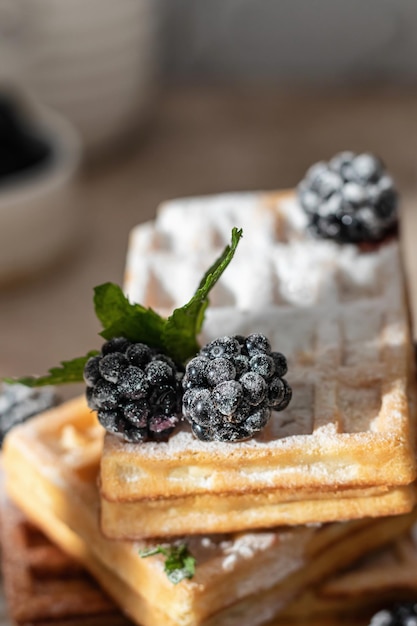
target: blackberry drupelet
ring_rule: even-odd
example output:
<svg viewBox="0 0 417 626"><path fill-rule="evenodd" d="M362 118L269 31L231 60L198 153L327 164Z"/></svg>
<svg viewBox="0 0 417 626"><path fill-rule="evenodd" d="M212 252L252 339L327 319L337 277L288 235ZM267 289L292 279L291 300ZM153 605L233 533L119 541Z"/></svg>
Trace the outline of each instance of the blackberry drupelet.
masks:
<svg viewBox="0 0 417 626"><path fill-rule="evenodd" d="M395 605L389 611L388 609L382 610L375 614L370 621L369 626L417 626L417 603L408 602Z"/></svg>
<svg viewBox="0 0 417 626"><path fill-rule="evenodd" d="M267 423L273 410L280 411L287 407L292 395L291 388L283 377L287 370L286 358L280 353L273 352L269 341L264 335L256 333L247 337L237 336L218 338L201 348L199 354L188 362L182 382L184 391L183 402L183 414L189 422L196 437L205 441L238 441L247 439L259 433Z"/></svg>
<svg viewBox="0 0 417 626"><path fill-rule="evenodd" d="M84 379L87 386L86 394L89 407L97 412L99 421L107 431L118 435L128 442L140 442L150 440L164 440L171 434L178 422L182 396L181 381L183 373L169 357L142 343L131 342L121 336L110 340L103 345L100 355L91 357L87 362L84 369Z"/></svg>
<svg viewBox="0 0 417 626"><path fill-rule="evenodd" d="M383 163L373 155L365 153L356 155L352 152L341 152L334 157L327 163L321 161L310 168L298 188L298 198L309 219L309 229L316 236L333 239L342 243L376 242L395 232L398 219L397 213L398 195L392 179L386 172Z"/></svg>

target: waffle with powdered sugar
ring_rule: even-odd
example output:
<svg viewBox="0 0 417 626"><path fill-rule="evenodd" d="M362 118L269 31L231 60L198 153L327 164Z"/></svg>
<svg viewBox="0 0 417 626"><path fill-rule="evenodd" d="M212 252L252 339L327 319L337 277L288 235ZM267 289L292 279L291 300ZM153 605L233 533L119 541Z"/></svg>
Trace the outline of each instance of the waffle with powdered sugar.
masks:
<svg viewBox="0 0 417 626"><path fill-rule="evenodd" d="M181 538L196 559L196 570L193 578L175 586L165 575L162 556L140 558L139 551L161 542L169 549L170 541L140 542L110 541L101 534L99 526L99 496L96 483L98 474L103 432L83 398L76 398L14 429L6 438L3 459L8 493L30 520L66 552L81 561L135 623L145 626L175 625L192 626L238 626L262 624L279 613L298 591L346 566L370 550L405 531L415 519L414 515L403 515L375 520L366 519L342 523L275 529L226 535L206 535Z"/></svg>
<svg viewBox="0 0 417 626"><path fill-rule="evenodd" d="M235 531L250 527L317 522L401 513L411 509L415 500L413 484L416 473L413 439L413 418L408 398L415 393L408 311L398 239L394 238L368 248L315 239L306 230L306 219L292 193L231 194L173 201L162 206L153 222L136 227L131 235L127 258L125 288L130 299L166 312L184 304L192 295L202 274L229 241L232 227L243 227L243 237L234 259L214 289L203 328L202 343L219 336L260 332L268 336L274 349L284 353L288 361L287 379L294 392L288 409L274 414L265 429L253 439L235 443L197 441L186 423L166 441L136 446L107 433L101 466L101 485L104 531L111 537L142 536L154 533L162 518L164 534Z"/></svg>

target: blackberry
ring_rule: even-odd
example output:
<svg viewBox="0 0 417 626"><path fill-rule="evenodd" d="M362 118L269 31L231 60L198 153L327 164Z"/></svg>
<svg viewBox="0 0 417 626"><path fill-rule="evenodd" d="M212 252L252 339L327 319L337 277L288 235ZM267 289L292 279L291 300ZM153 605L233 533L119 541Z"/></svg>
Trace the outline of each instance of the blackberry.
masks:
<svg viewBox="0 0 417 626"><path fill-rule="evenodd" d="M190 389L185 392L183 398L183 415L190 421L192 421L200 426L208 427L210 422L210 418L214 410L214 408L211 393L209 389L201 388L197 388L190 390Z"/></svg>
<svg viewBox="0 0 417 626"><path fill-rule="evenodd" d="M0 448L7 432L16 425L58 404L58 400L56 392L53 387L31 388L25 385L17 384L8 384L4 383L0 388Z"/></svg>
<svg viewBox="0 0 417 626"><path fill-rule="evenodd" d="M124 371L128 364L128 361L125 355L118 352L114 352L106 355L101 359L100 358L98 369L99 369L99 373L105 380L113 383L117 383L122 372Z"/></svg>
<svg viewBox="0 0 417 626"><path fill-rule="evenodd" d="M240 379L240 382L245 394L247 400L249 404L256 406L262 402L263 402L267 392L267 384L263 376L256 372L252 371L248 371L243 374Z"/></svg>
<svg viewBox="0 0 417 626"><path fill-rule="evenodd" d="M299 202L308 216L310 231L317 236L334 239L342 243L376 242L395 232L398 219L397 213L398 195L392 179L386 174L383 163L375 156L365 153L342 152L333 157L328 163L322 162L313 165L308 171L303 181L299 184L298 191Z"/></svg>
<svg viewBox="0 0 417 626"><path fill-rule="evenodd" d="M181 384L183 372L169 357L142 343L133 343L122 337L118 337L110 340L103 345L100 355L91 357L85 365L84 377L87 387L86 391L87 401L90 408L97 411L99 421L107 431L118 435L128 442L137 442L166 439L178 424L182 393Z"/></svg>
<svg viewBox="0 0 417 626"><path fill-rule="evenodd" d="M86 364L84 368L84 380L88 388L93 388L101 377L99 366L101 359L102 358L98 356L94 356L89 359Z"/></svg>
<svg viewBox="0 0 417 626"><path fill-rule="evenodd" d="M232 380L227 380L215 386L212 393L213 400L215 408L223 415L228 417L232 420L234 417L243 397L243 387L238 381Z"/></svg>
<svg viewBox="0 0 417 626"><path fill-rule="evenodd" d="M192 361L187 368L187 372L183 380L183 385L184 389L201 384L204 384L205 380L205 374L206 366L209 362L209 359L205 357L195 357Z"/></svg>
<svg viewBox="0 0 417 626"><path fill-rule="evenodd" d="M232 361L228 359L223 356L213 359L206 369L205 377L207 381L210 386L215 387L214 386L227 381L235 377L236 373L236 370Z"/></svg>
<svg viewBox="0 0 417 626"><path fill-rule="evenodd" d="M272 351L269 340L264 335L256 333L248 336L221 337L209 343L201 349L199 354L188 362L182 384L184 390L183 403L183 415L191 425L193 432L197 438L206 441L239 441L250 438L260 432L268 422L272 410L283 410L291 400L291 389L286 380L281 377L287 372L287 363L285 357L280 353Z"/></svg>
<svg viewBox="0 0 417 626"><path fill-rule="evenodd" d="M417 603L411 602L406 602L408 603L397 604L389 610L382 610L375 614L370 621L369 626L417 626Z"/></svg>
<svg viewBox="0 0 417 626"><path fill-rule="evenodd" d="M232 337L222 337L214 340L205 346L200 350L200 354L204 355L211 359L216 359L220 357L229 358L236 355L240 354L240 344L238 338Z"/></svg>

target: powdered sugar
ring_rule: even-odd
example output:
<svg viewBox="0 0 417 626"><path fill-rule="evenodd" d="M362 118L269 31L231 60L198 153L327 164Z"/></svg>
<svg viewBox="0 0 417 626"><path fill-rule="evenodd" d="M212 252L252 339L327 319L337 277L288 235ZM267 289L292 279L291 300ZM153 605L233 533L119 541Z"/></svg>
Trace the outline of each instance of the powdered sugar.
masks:
<svg viewBox="0 0 417 626"><path fill-rule="evenodd" d="M317 480L333 478L347 481L359 476L362 461L348 451L352 445L369 447L371 441L385 445L394 432L403 433L408 416L399 408L405 400L396 384L386 385L388 379L406 377L408 332L398 241L392 240L364 253L356 245L340 245L332 241L313 239L306 231L306 217L291 194L242 193L180 200L167 203L158 212L152 237L143 237L139 230L130 242L126 290L131 298L159 308L184 305L198 284L198 279L229 241L232 227L243 227L243 236L234 259L214 289L204 323L201 344L221 335L263 333L269 337L273 350L284 352L289 364L287 379L293 389L293 399L285 411L275 414L261 434L251 440L237 443L202 442L193 437L186 424L165 443L147 443L139 453L145 464L148 460L180 458L181 479L187 478L193 486L210 490L216 485L216 472L196 475L193 471L201 452L222 461L249 457L250 452L267 454L294 449L304 450L313 461L302 469ZM282 466L278 463L271 469L250 466L239 468L247 483L255 485L261 474L265 485L276 484L276 473L289 474L296 468ZM109 437L106 446L109 451L119 449L135 456L138 452L135 446L114 441ZM175 472L168 472L163 480L178 482Z"/></svg>

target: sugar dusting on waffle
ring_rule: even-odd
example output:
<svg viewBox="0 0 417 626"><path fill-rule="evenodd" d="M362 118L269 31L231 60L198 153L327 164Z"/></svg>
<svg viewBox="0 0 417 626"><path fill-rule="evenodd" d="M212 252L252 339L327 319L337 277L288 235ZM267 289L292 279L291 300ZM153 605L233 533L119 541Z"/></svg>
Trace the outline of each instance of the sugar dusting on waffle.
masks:
<svg viewBox="0 0 417 626"><path fill-rule="evenodd" d="M233 263L214 289L203 330L202 343L222 334L265 332L273 346L285 354L289 363L288 379L296 389L291 406L278 417L279 422L291 424L290 432L280 428L281 435L311 433L313 425L307 415L313 386L317 380L318 354L329 353L322 366L335 365L347 384L356 386L358 378L381 380L381 328L388 326L391 344L402 343L405 331L400 322L404 304L403 284L398 273L401 266L398 244L395 239L363 255L356 245L339 245L331 241L313 239L305 234L306 216L291 193L277 200L274 195L247 193L175 201L163 205L153 226L140 226L133 232L127 259L126 293L132 300L156 306L178 306L194 293L197 277L227 241L230 226L243 223L244 236ZM363 403L359 397L357 411L350 424L344 423L339 427L355 432L368 429L379 414L378 393L362 387ZM198 446L184 431L170 438L169 447ZM273 419L257 440L270 442L277 437L276 423ZM352 404L348 386L341 389L340 407ZM296 397L305 419L292 420ZM173 272L184 277L182 281L172 280L172 274L166 271L168 265ZM149 453L158 453L158 446L149 446ZM140 263L147 263L147 271L140 271ZM332 434L332 428L325 428L323 432ZM286 445L278 440L274 445ZM245 447L246 442L235 445Z"/></svg>

